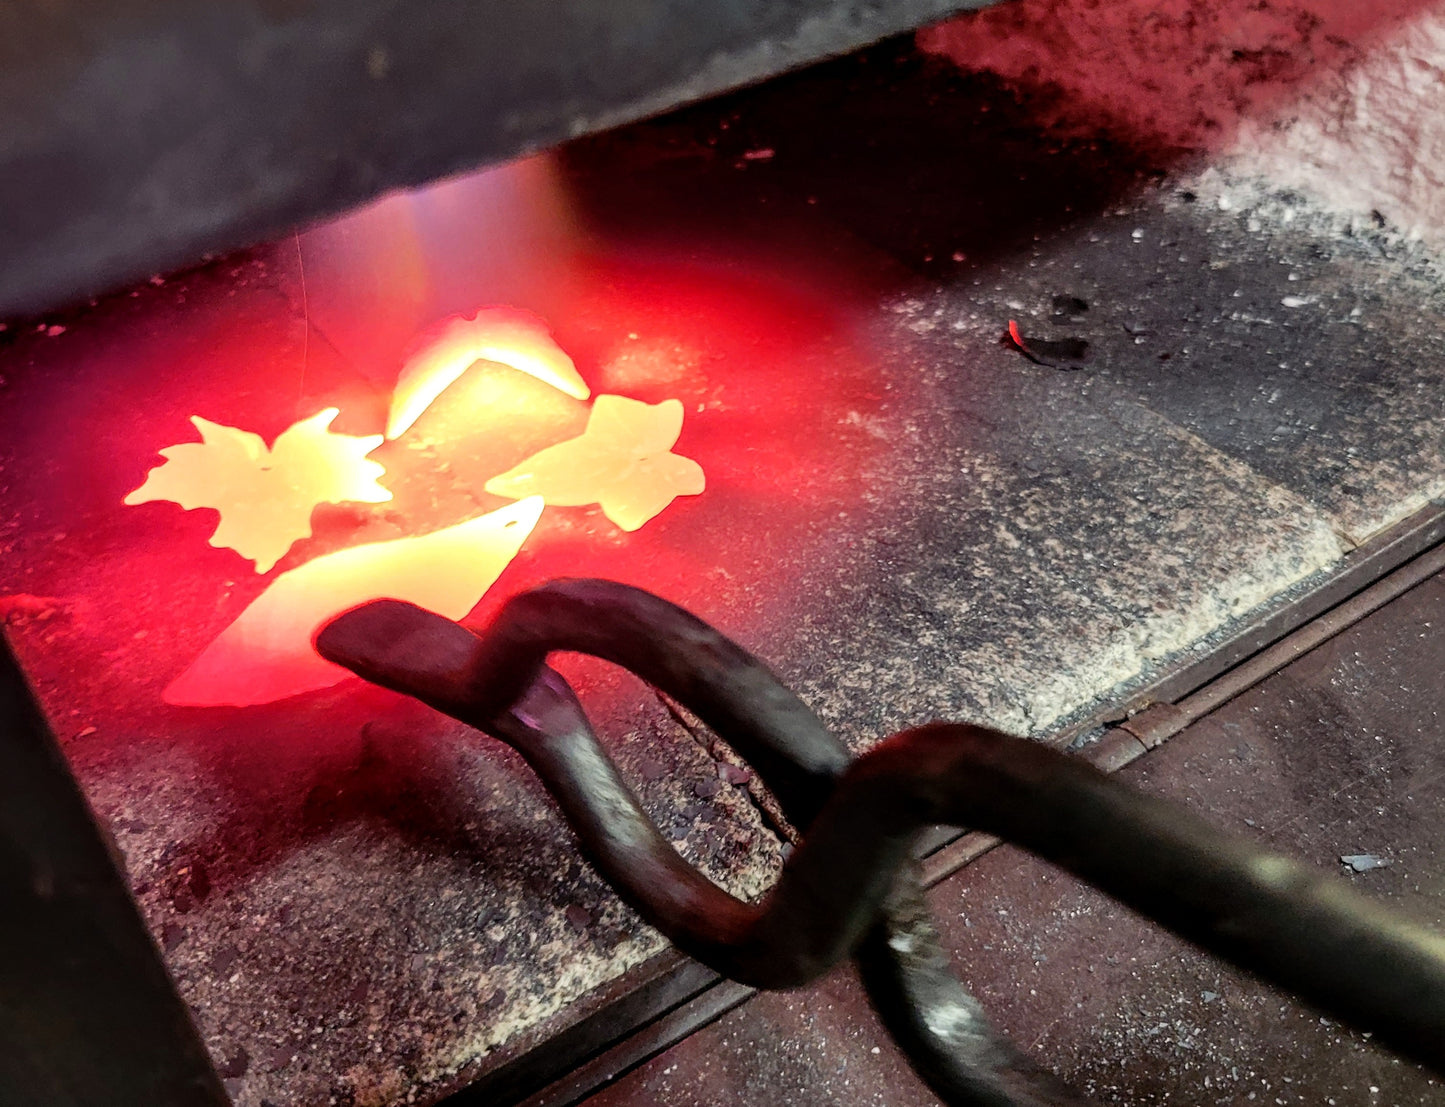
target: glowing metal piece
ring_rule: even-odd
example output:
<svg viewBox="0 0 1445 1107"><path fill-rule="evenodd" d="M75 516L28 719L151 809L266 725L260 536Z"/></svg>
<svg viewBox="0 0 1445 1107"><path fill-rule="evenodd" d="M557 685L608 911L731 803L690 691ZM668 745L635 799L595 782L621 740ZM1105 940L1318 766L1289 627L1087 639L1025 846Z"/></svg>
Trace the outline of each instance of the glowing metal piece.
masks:
<svg viewBox="0 0 1445 1107"><path fill-rule="evenodd" d="M329 619L355 606L379 598L402 599L457 620L466 614L504 571L534 527L543 508L542 499L534 497L431 534L357 546L323 556L279 576L162 694L166 703L185 706L242 706L259 704L334 685L348 676L347 671L322 659L312 648L312 637Z"/></svg>
<svg viewBox="0 0 1445 1107"><path fill-rule="evenodd" d="M386 471L381 464L364 458L383 441L381 435L353 436L332 433L328 428L340 411L328 408L282 432L269 450L260 435L192 416L203 441L170 446L159 451L167 462L150 470L144 483L123 499L128 506L161 499L174 502L186 509L213 508L220 512L220 521L210 541L211 546L233 549L254 562L257 573L267 573L296 541L311 534L310 517L316 504L349 501L377 503L391 500L391 493L375 482Z"/></svg>
<svg viewBox="0 0 1445 1107"><path fill-rule="evenodd" d="M544 321L530 312L507 307L484 308L471 318L456 315L433 330L432 336L405 363L394 390L386 432L388 440L405 432L439 395L477 361L484 360L508 365L582 401L588 398L591 391L579 375L571 358L557 345Z"/></svg>
<svg viewBox="0 0 1445 1107"><path fill-rule="evenodd" d="M652 405L613 394L597 397L583 435L540 451L513 469L486 482L486 492L517 498L539 494L549 505L576 506L598 503L609 520L625 530L635 531L666 508L676 496L701 494L705 487L705 475L697 461L669 452L681 433L684 406L676 398Z"/></svg>

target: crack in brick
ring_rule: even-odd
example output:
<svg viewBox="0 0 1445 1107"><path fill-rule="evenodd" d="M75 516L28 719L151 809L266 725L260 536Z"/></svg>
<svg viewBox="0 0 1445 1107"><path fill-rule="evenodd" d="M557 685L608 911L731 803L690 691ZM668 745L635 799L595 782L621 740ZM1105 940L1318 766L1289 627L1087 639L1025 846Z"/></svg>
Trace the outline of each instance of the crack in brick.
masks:
<svg viewBox="0 0 1445 1107"><path fill-rule="evenodd" d="M702 724L688 717L680 705L660 689L650 686L657 700L671 717L698 745L717 766L729 765L741 767L746 764L722 739L711 735ZM756 811L762 823L781 843L796 846L800 840L800 834L787 819L777 800L754 771L750 779L739 788ZM717 752L719 748L726 750L730 757L723 757Z"/></svg>

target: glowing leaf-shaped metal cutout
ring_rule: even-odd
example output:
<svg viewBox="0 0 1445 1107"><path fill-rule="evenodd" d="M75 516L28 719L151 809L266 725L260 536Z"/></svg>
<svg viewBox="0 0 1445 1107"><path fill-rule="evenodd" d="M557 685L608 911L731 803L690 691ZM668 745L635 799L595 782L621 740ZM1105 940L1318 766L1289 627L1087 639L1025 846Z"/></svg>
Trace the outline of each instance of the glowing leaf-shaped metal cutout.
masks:
<svg viewBox="0 0 1445 1107"><path fill-rule="evenodd" d="M549 505L576 506L597 503L611 521L624 530L634 531L661 512L679 495L696 495L705 490L705 473L696 461L670 452L681 431L684 407L675 399L652 405L612 394L597 397L583 435L544 449L511 470L486 482L486 492L517 498L539 494Z"/></svg>
<svg viewBox="0 0 1445 1107"><path fill-rule="evenodd" d="M471 317L456 316L438 325L406 361L394 389L386 433L388 440L403 434L434 401L473 364L480 360L504 364L530 375L577 399L587 399L591 391L578 373L571 358L556 343L543 319L527 311L506 307L484 308Z"/></svg>
<svg viewBox="0 0 1445 1107"><path fill-rule="evenodd" d="M349 676L347 671L322 659L312 648L312 639L321 626L343 611L378 598L405 600L455 620L467 614L506 568L536 524L544 505L539 498L532 498L431 534L357 546L320 557L282 574L228 626L162 694L165 702L185 706L243 706L263 703L330 686Z"/></svg>
<svg viewBox="0 0 1445 1107"><path fill-rule="evenodd" d="M258 434L192 417L203 441L170 446L159 451L166 461L149 472L144 483L124 498L131 505L157 500L173 501L186 509L211 508L220 512L220 521L209 543L214 546L232 549L254 561L257 573L268 572L296 540L311 535L310 519L316 504L349 501L376 503L391 500L391 493L375 482L386 470L365 456L382 442L381 435L355 436L337 434L328 430L339 409L329 408L284 430L269 449Z"/></svg>

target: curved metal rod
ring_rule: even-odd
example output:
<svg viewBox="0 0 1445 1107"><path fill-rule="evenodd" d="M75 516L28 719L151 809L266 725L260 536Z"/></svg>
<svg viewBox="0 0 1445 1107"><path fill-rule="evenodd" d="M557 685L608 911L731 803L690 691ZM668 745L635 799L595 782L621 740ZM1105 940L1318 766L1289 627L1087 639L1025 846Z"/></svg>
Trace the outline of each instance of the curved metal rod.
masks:
<svg viewBox="0 0 1445 1107"><path fill-rule="evenodd" d="M1355 893L1344 881L1224 833L1175 804L1135 791L1085 764L1044 746L967 725L933 724L887 738L854 763L792 859L810 909L826 913L835 899L874 896L872 884L855 873L904 858L918 828L935 823L972 826L995 834L1065 868L1157 923L1346 1022L1375 1033L1379 1040L1411 1059L1445 1073L1445 938L1424 930ZM838 879L816 891L810 875L825 868ZM834 856L850 859L846 868L827 865ZM842 936L828 935L820 944L832 949Z"/></svg>
<svg viewBox="0 0 1445 1107"><path fill-rule="evenodd" d="M496 734L519 751L544 782L566 816L590 860L629 904L688 954L722 974L761 986L774 987L778 964L759 923L767 908L733 898L685 861L658 832L594 734L569 685L546 666L521 701L496 722ZM917 867L905 865L856 955L862 980L880 1017L928 1084L947 1102L972 1107L1065 1107L1080 1103L1056 1077L1035 1065L995 1032L977 1001L954 976L925 903Z"/></svg>
<svg viewBox="0 0 1445 1107"><path fill-rule="evenodd" d="M517 703L485 723L474 677L478 639L460 625L409 604L383 600L346 614L325 629L316 643L325 656L384 686L403 691L491 734L518 750L556 799L592 863L632 907L686 953L724 975L769 987L772 956L743 940L761 909L733 898L684 861L654 826L600 744L569 685L544 664ZM910 866L899 875L891 901L857 955L861 977L883 1022L924 1080L944 1101L962 1107L1070 1107L1083 1101L993 1031L979 1004L954 977L925 905L918 875ZM592 593L599 589L655 628L646 641L669 640L689 654L704 653L730 674L732 688L752 697L747 733L733 729L734 740L755 759L773 757L788 765L801 750L810 769L796 770L787 815L800 821L820 779L831 792L834 768L848 765L847 751L763 665L687 613L643 592L604 582L574 582ZM721 712L709 716L727 728Z"/></svg>
<svg viewBox="0 0 1445 1107"><path fill-rule="evenodd" d="M382 600L343 615L322 630L315 644L322 655L379 684L402 691L515 747L538 773L610 879L615 873L674 944L733 980L768 989L806 984L847 954L847 949L815 963L810 940L787 918L729 896L681 859L651 824L597 741L569 686L543 663L551 648L578 650L617 662L685 703L756 768L778 795L790 819L803 826L810 822L851 759L839 742L766 668L700 621L646 593L561 582L511 600L483 637L410 604ZM878 892L847 929L862 936L893 880L893 870L874 874Z"/></svg>
<svg viewBox="0 0 1445 1107"><path fill-rule="evenodd" d="M1387 914L1340 882L1228 836L1173 805L1135 792L1055 750L978 727L936 724L890 737L852 764L833 787L841 748L810 712L749 654L685 612L647 593L604 582L571 581L545 586L511 600L482 638L454 639L442 656L426 653L438 629L420 637L396 632L423 613L386 600L340 617L317 638L322 654L495 734L517 695L531 689L551 649L591 653L630 668L685 703L759 769L789 811L823 808L792 857L775 889L760 906L739 903L715 916L708 895L703 918L683 912L677 933L659 927L681 946L713 946L704 960L740 979L771 988L804 984L856 949L879 917L918 828L940 822L988 830L1052 860L1171 929L1348 1022L1370 1030L1405 1055L1445 1072L1445 941Z"/></svg>
<svg viewBox="0 0 1445 1107"><path fill-rule="evenodd" d="M948 1104L1079 1105L1084 1103L1056 1075L1043 1068L996 1033L978 1001L955 976L926 903L917 866L910 863L896 884L879 920L870 929L853 955L860 978L881 1021L920 1077Z"/></svg>

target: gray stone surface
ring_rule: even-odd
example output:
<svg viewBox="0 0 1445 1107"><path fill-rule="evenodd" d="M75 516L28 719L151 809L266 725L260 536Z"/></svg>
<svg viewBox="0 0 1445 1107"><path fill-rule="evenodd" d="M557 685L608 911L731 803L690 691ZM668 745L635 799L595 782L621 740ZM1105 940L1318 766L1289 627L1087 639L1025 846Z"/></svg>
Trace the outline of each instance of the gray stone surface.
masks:
<svg viewBox="0 0 1445 1107"><path fill-rule="evenodd" d="M218 1059L246 1099L323 1103L342 1086L360 1103L392 1103L413 1086L447 1086L457 1073L520 1032L544 1024L569 1004L665 946L611 895L577 853L574 842L519 759L420 710L363 726L310 782L295 810L273 797L269 814L287 819L287 846L266 857L239 857L229 835L246 829L247 816L223 790L194 788L215 776L207 760L157 752L128 757L88 777L90 798L111 824L167 957ZM778 846L741 790L719 782L715 763L654 704L621 739L621 758L653 818L668 831L682 853L735 895L756 896L779 865ZM638 766L643 755L664 769ZM719 786L704 802L696 792Z"/></svg>
<svg viewBox="0 0 1445 1107"><path fill-rule="evenodd" d="M1338 559L1343 549L1324 517L1311 506L1094 377L1037 367L997 345L985 315L945 294L893 303L880 345L892 350L903 392L872 424L894 441L849 517L860 573L837 588L828 606L797 613L801 657L818 659L798 687L838 730L860 746L900 727L936 717L969 718L1022 734L1044 735L1140 678Z"/></svg>
<svg viewBox="0 0 1445 1107"><path fill-rule="evenodd" d="M1004 846L948 878L931 892L932 911L959 970L994 1019L1019 1045L1100 1104L1335 1104L1341 1107L1428 1105L1441 1102L1441 1079L1395 1059L1367 1039L1164 934L1086 886L1017 850ZM1445 928L1445 696L1437 676L1445 648L1445 579L1438 575L1193 726L1123 772L1138 788L1173 799L1221 825L1313 863L1428 927ZM585 1101L588 1106L697 1107L752 1102L920 1107L937 1104L878 1026L856 981L842 971L806 991L760 995ZM1338 856L1367 848L1392 864L1360 874L1347 873Z"/></svg>
<svg viewBox="0 0 1445 1107"><path fill-rule="evenodd" d="M1100 373L1173 422L1327 513L1342 534L1357 543L1445 493L1445 344L1436 325L1442 309L1439 262L1391 233L1350 233L1348 221L1312 209L1299 197L1261 195L1257 189L1237 191L1234 209L1183 201L1184 186L1165 191L1159 204L1103 220L1084 233L1072 248L1040 259L1039 292L1060 284L1091 301L1085 324L1066 328L1089 338L1099 359ZM1385 285L1379 279L1383 262L1393 273ZM1253 190L1255 204L1238 210Z"/></svg>

